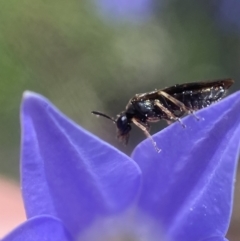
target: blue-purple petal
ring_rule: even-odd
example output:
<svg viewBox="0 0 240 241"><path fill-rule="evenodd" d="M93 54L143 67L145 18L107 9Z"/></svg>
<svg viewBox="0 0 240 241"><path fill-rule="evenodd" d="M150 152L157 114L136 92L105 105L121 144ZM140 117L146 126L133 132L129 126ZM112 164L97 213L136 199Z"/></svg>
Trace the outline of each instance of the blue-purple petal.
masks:
<svg viewBox="0 0 240 241"><path fill-rule="evenodd" d="M229 240L221 236L215 236L213 237L208 238L201 240L198 241L227 241Z"/></svg>
<svg viewBox="0 0 240 241"><path fill-rule="evenodd" d="M14 230L1 240L2 241L71 241L73 240L70 235L65 228L60 220L57 219L49 216L40 216L28 220L16 228Z"/></svg>
<svg viewBox="0 0 240 241"><path fill-rule="evenodd" d="M145 212L155 218L173 240L184 241L200 240L208 237L217 236L224 237L228 228L232 207L232 200L240 137L240 92L237 93L208 108L206 108L196 113L200 118L205 118L198 121L192 115L182 119L188 128L184 129L179 123L175 123L153 137L162 150L159 154L155 152L150 140L146 140L137 147L133 154L133 158L139 165L142 171L143 179L143 186L138 205Z"/></svg>
<svg viewBox="0 0 240 241"><path fill-rule="evenodd" d="M51 215L62 220L64 224L71 232L75 236L92 221L97 217L115 213L127 209L135 199L139 191L141 179L140 170L135 162L128 157L75 124L62 114L43 97L30 92L26 92L23 100L21 117L23 130L22 133L22 158L21 162L22 176L22 188L25 206L28 218L44 214Z"/></svg>

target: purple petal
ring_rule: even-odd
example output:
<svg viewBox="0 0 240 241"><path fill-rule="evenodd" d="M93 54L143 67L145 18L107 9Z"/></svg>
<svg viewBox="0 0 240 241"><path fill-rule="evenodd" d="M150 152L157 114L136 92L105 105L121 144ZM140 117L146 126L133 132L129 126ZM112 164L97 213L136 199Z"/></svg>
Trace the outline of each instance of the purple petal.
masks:
<svg viewBox="0 0 240 241"><path fill-rule="evenodd" d="M197 112L198 117L205 118L198 121L192 116L188 116L183 121L188 126L184 130L178 122L172 125L154 136L155 139L162 150L159 154L155 152L149 140L144 141L138 146L133 154L133 157L139 165L142 171L143 177L143 187L139 202L140 208L157 219L164 228L169 236L179 241L187 241L198 240L213 236L225 236L229 223L230 216L232 208L232 201L234 181L239 147L240 135L240 92L237 93L210 107Z"/></svg>
<svg viewBox="0 0 240 241"><path fill-rule="evenodd" d="M42 216L30 219L22 224L16 228L9 234L4 238L3 237L2 241L59 241L71 241L72 239L68 233L65 229L61 221L52 217L48 216Z"/></svg>
<svg viewBox="0 0 240 241"><path fill-rule="evenodd" d="M37 215L47 214L61 219L66 227L75 235L83 228L99 215L105 215L118 212L127 208L134 200L139 189L141 179L140 171L137 165L128 157L75 124L62 114L43 97L34 93L26 92L23 100L21 117L23 130L22 137L22 187L25 206L28 217L33 217Z"/></svg>
<svg viewBox="0 0 240 241"><path fill-rule="evenodd" d="M226 238L219 236L218 237L216 236L214 237L207 238L203 240L198 240L201 241L228 241Z"/></svg>

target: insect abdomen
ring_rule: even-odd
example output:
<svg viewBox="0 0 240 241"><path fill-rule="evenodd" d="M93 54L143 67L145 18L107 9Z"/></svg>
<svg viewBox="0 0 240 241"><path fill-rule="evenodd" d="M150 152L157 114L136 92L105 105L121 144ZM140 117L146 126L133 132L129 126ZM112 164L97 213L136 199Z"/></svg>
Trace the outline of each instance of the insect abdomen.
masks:
<svg viewBox="0 0 240 241"><path fill-rule="evenodd" d="M197 110L208 106L222 99L226 93L227 90L222 87L224 86L214 86L216 87L205 88L198 90L191 91L189 90L182 92L184 93L178 94L173 94L173 97L185 104L185 106L190 108L194 110Z"/></svg>

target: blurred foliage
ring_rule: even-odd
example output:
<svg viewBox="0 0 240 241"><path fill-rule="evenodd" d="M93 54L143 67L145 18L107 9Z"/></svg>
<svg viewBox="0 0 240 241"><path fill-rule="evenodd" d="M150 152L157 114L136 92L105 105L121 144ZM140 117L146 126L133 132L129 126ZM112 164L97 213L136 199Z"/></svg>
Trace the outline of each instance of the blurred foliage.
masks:
<svg viewBox="0 0 240 241"><path fill-rule="evenodd" d="M115 140L115 126L106 119L97 119L90 114L91 110L99 110L114 116L124 109L127 102L136 93L144 92L178 83L227 77L238 79L239 75L239 36L236 32L228 33L219 25L215 16L218 10L215 1L205 1L197 2L172 0L164 3L153 2L151 15L141 21L119 21L102 14L94 1L35 1L25 0L21 2L14 0L0 2L0 85L1 89L0 102L0 128L1 132L0 141L0 166L1 172L16 176L18 172L20 130L19 123L19 109L22 93L26 89L38 92L46 96L64 112L81 125L112 144L129 154L137 143L145 138L142 132L134 130L128 148L123 147ZM154 132L165 126L165 123L155 124L152 130ZM239 88L240 83L236 82L235 89Z"/></svg>

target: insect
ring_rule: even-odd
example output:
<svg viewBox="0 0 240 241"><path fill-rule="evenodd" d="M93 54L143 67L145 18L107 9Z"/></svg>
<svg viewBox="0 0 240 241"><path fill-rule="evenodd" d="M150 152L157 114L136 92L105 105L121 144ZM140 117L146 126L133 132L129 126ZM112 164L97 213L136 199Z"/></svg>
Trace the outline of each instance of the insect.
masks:
<svg viewBox="0 0 240 241"><path fill-rule="evenodd" d="M222 99L231 85L235 82L229 78L227 79L206 81L200 82L188 83L176 85L162 89L160 89L149 92L137 94L132 98L129 101L126 107L125 111L121 112L115 119L103 113L96 111L92 111L93 114L107 118L114 122L117 127L117 138L126 145L129 139L131 128L131 124L134 124L142 130L148 138L150 138L157 152L161 150L158 148L156 143L151 136L149 132L150 128L150 123L160 121L161 119L166 120L169 124L175 121L179 121L183 127L186 127L181 121L180 117L190 113L194 115L194 111L204 108ZM196 116L195 116L198 120L200 119Z"/></svg>

